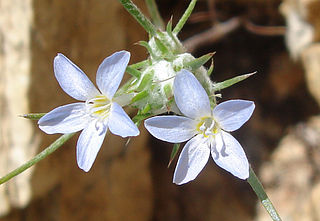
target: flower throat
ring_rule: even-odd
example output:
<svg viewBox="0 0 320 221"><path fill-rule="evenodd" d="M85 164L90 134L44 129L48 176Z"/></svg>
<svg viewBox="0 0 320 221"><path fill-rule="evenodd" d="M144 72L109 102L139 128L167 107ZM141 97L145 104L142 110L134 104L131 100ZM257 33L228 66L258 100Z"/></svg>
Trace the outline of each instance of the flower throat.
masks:
<svg viewBox="0 0 320 221"><path fill-rule="evenodd" d="M111 104L111 100L110 100L104 95L99 95L95 97L86 101L86 104L88 108L89 112L90 115L96 117L97 117L102 120L106 119L110 114Z"/></svg>

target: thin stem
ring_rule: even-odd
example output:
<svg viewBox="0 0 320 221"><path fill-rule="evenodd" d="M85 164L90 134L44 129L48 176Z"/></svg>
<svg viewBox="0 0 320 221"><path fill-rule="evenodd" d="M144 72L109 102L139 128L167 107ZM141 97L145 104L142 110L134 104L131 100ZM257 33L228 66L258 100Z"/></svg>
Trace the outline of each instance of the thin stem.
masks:
<svg viewBox="0 0 320 221"><path fill-rule="evenodd" d="M244 20L243 24L246 29L251 32L258 35L269 36L281 36L285 35L286 31L286 27L282 26L264 26L256 25L251 22L248 20Z"/></svg>
<svg viewBox="0 0 320 221"><path fill-rule="evenodd" d="M247 180L258 197L272 219L274 221L281 221L281 219L278 213L274 207L271 201L268 197L261 183L251 167L250 165L250 174L248 179Z"/></svg>
<svg viewBox="0 0 320 221"><path fill-rule="evenodd" d="M163 30L164 28L164 23L162 18L160 14L156 3L155 0L145 0L148 10L153 22L159 29Z"/></svg>
<svg viewBox="0 0 320 221"><path fill-rule="evenodd" d="M178 23L175 27L173 31L173 32L176 36L181 30L186 22L190 16L194 8L197 1L198 0L192 0L189 5L182 17L180 19Z"/></svg>
<svg viewBox="0 0 320 221"><path fill-rule="evenodd" d="M75 134L73 133L69 133L71 134L64 134L45 149L37 155L27 162L21 166L17 168L1 178L0 179L0 185L6 182L12 178L23 172L46 157L52 153L60 147Z"/></svg>
<svg viewBox="0 0 320 221"><path fill-rule="evenodd" d="M224 22L216 24L209 29L188 39L186 39L183 43L183 44L187 49L190 52L194 51L197 48L203 45L215 42L226 36L228 34L235 30L241 26L241 18L239 17L234 17Z"/></svg>
<svg viewBox="0 0 320 221"><path fill-rule="evenodd" d="M155 36L156 34L156 30L155 26L151 23L149 19L144 16L144 15L134 3L130 0L119 0L119 1L123 6L138 22L151 36Z"/></svg>

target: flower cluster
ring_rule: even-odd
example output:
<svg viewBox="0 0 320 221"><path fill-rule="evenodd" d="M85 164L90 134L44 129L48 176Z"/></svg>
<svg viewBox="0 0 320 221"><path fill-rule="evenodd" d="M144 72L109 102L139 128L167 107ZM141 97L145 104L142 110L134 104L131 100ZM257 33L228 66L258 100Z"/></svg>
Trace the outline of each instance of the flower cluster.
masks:
<svg viewBox="0 0 320 221"><path fill-rule="evenodd" d="M208 161L210 154L217 165L241 179L246 179L249 175L249 163L241 146L235 138L228 133L238 129L251 117L255 106L253 102L242 100L230 100L216 105L210 101L208 94L196 77L190 71L183 69L177 72L170 66L171 73L168 79L170 88L173 92L174 103L177 108L175 112L181 115L157 116L147 119L144 124L147 130L158 139L173 143L187 142L180 155L174 174L173 182L177 184L183 184L195 179ZM114 134L122 137L135 136L139 135L139 129L121 107L136 102L132 99L128 102L121 102L117 103L114 98L130 59L130 52L120 51L106 58L100 65L97 71L96 82L98 90L84 73L78 67L62 54L58 54L54 60L54 72L57 80L64 91L79 102L58 107L48 113L38 121L40 129L49 134L60 133L72 133L82 130L77 143L77 162L79 167L88 173L92 166L105 137L108 129ZM154 71L166 71L164 67L157 68L162 61L153 66ZM159 80L157 73L155 80ZM159 84L164 84L160 80Z"/></svg>
<svg viewBox="0 0 320 221"><path fill-rule="evenodd" d="M248 181L273 220L281 220L252 169L241 145L230 133L238 129L249 120L255 108L254 102L243 100L233 100L217 103L217 97L221 97L220 91L253 75L254 73L241 75L221 82L212 82L210 78L214 68L213 61L208 70L203 65L213 58L214 52L196 58L189 53L179 39L178 35L186 22L195 6L197 0L191 0L188 7L173 29L171 20L165 25L158 11L155 1L146 1L153 22L147 18L131 0L119 0L126 10L136 19L149 35L149 41L140 41L139 45L144 47L149 55L145 60L129 65L130 53L126 51L117 52L104 59L97 70L96 79L97 88L82 71L64 55L58 54L54 60L54 70L55 76L62 89L69 95L80 102L65 105L58 107L46 114L28 114L23 116L30 119L38 119L39 128L48 134L60 133L65 134L28 162L0 179L0 185L28 168L50 154L59 147L77 131L81 131L76 147L76 157L79 168L87 172L91 169L108 131L123 138L140 135L138 127L144 120L144 125L151 135L163 141L174 143L170 159L169 165L177 154L180 144L186 142L178 159L173 178L173 182L178 185L187 183L195 179L206 165L210 156L217 165L237 177ZM138 110L132 120L124 110L127 105ZM128 81L120 85L125 72L131 75Z"/></svg>

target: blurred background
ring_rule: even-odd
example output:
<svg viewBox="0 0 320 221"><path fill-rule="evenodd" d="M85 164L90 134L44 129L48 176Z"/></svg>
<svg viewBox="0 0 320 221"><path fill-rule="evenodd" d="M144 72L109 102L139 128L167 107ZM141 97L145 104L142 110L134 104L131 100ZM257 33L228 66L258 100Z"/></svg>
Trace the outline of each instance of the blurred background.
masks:
<svg viewBox="0 0 320 221"><path fill-rule="evenodd" d="M320 89L320 0L199 0L192 16L179 36L190 52L197 57L215 51L212 81L222 81L240 74L258 71L254 76L222 92L221 101L232 99L246 99L256 102L256 109L249 122L233 134L243 146L252 165L283 220L315 221L320 220L320 122L319 111ZM182 186L173 185L172 178L176 161L167 169L172 145L152 138L141 125L141 135L133 139L123 154L125 140L115 135L108 135L90 172L86 173L76 167L75 144L78 134L52 155L24 173L0 187L0 221L75 220L106 220L173 221L213 220L262 221L270 219L247 182L241 181L218 167L210 160L196 180ZM76 0L59 1L45 0L0 0L0 172L1 176L22 164L56 139L59 135L46 135L37 128L37 123L17 116L25 113L46 112L60 105L73 102L60 88L53 74L53 59L58 52L63 53L81 68L94 81L97 68L103 59L115 51L127 50L132 53L131 64L143 60L147 55L145 49L135 44L140 40L147 40L147 34L123 8L117 0L94 1ZM158 6L166 23L173 14L174 25L178 20L190 2L183 0L158 0ZM143 0L134 0L136 4L146 13L146 8Z"/></svg>

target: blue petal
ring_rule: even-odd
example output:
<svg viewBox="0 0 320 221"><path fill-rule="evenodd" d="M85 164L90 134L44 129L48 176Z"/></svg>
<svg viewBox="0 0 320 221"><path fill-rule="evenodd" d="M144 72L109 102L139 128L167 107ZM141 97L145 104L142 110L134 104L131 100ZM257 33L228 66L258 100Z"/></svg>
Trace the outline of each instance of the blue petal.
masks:
<svg viewBox="0 0 320 221"><path fill-rule="evenodd" d="M174 83L174 93L175 101L177 105L180 110L184 115L194 119L203 117L207 116L211 116L211 110L209 98L206 92L202 86L196 78L192 73L186 70L181 70L175 78Z"/></svg>
<svg viewBox="0 0 320 221"><path fill-rule="evenodd" d="M233 131L239 129L251 116L253 112L255 107L254 102L250 101L242 100L228 100L230 101L223 102L216 106L213 111L213 115L215 119L218 123L221 128L226 131Z"/></svg>
<svg viewBox="0 0 320 221"><path fill-rule="evenodd" d="M218 166L224 169L240 179L247 179L249 176L249 164L243 148L235 138L227 132L221 131L221 134L216 135L216 144L211 147L211 153L214 160Z"/></svg>
<svg viewBox="0 0 320 221"><path fill-rule="evenodd" d="M183 149L179 157L178 162L174 174L173 183L180 185L186 183L195 179L204 167L209 159L210 153L210 149L206 139L202 135L198 135L189 141L187 143Z"/></svg>
<svg viewBox="0 0 320 221"><path fill-rule="evenodd" d="M100 94L96 88L86 75L82 71L82 70L78 67L66 57L62 54L59 53L54 60L54 70L56 78L59 83L61 87L67 94L76 99L82 101L92 98Z"/></svg>
<svg viewBox="0 0 320 221"><path fill-rule="evenodd" d="M56 108L45 115L38 121L39 127L43 131L48 134L63 133L61 134L67 133L71 133L79 131L86 127L90 121L90 117L86 114L85 107L85 103L74 103L72 104L65 105Z"/></svg>
<svg viewBox="0 0 320 221"><path fill-rule="evenodd" d="M100 65L97 71L96 82L101 92L105 95L110 99L112 99L120 84L127 66L130 58L130 53L126 51L119 51L121 52L117 52L106 58L104 60Z"/></svg>
<svg viewBox="0 0 320 221"><path fill-rule="evenodd" d="M107 127L101 123L97 121L92 121L82 132L79 137L77 144L77 161L79 168L87 172L91 169L92 166L100 149L104 139L107 132ZM101 131L99 127L101 126L105 128Z"/></svg>
<svg viewBox="0 0 320 221"><path fill-rule="evenodd" d="M147 119L144 123L145 127L152 135L158 139L169 142L174 143L180 143L188 140L194 136L197 133L196 128L196 121L192 119L186 117L178 116L158 116Z"/></svg>
<svg viewBox="0 0 320 221"><path fill-rule="evenodd" d="M135 136L139 135L139 130L137 127L126 113L122 108L121 106L114 102L112 104L110 115L108 121L108 125L110 130L113 134L118 135L122 137Z"/></svg>

